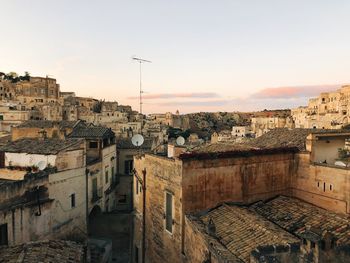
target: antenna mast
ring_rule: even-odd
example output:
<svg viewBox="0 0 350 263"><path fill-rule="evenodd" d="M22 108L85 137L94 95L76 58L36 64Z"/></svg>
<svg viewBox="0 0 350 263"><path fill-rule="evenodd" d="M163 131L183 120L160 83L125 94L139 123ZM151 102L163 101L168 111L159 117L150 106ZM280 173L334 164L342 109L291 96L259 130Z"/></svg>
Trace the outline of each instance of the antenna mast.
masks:
<svg viewBox="0 0 350 263"><path fill-rule="evenodd" d="M142 63L152 63L151 61L136 57L133 57L131 58L139 63L139 85L140 91L138 92L140 92L139 96L140 106L140 114L142 114L142 103L143 105L142 98L142 92L143 94L142 87Z"/></svg>

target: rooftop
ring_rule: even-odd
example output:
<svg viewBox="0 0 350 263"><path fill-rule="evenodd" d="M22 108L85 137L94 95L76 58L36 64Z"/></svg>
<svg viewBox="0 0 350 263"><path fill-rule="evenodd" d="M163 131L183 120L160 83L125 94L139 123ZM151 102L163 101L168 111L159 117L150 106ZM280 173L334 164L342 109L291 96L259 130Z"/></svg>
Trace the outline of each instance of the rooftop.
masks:
<svg viewBox="0 0 350 263"><path fill-rule="evenodd" d="M256 203L251 206L250 210L254 211L289 232L292 233L301 238L311 234L317 239L321 239L326 230L336 238L337 245L341 245L350 244L350 218L347 216L338 214L318 207L295 198L292 198L284 196L279 196L269 201Z"/></svg>
<svg viewBox="0 0 350 263"><path fill-rule="evenodd" d="M16 127L21 128L54 128L52 127L59 126L61 129L66 128L73 128L81 121L57 121L39 120L27 120L29 121L25 121Z"/></svg>
<svg viewBox="0 0 350 263"><path fill-rule="evenodd" d="M40 262L63 263L75 263L84 262L84 250L83 246L77 243L71 241L51 240L44 240L46 241L31 242L16 246L8 247L0 247L0 262L18 262L35 263Z"/></svg>
<svg viewBox="0 0 350 263"><path fill-rule="evenodd" d="M138 148L147 150L151 150L153 142L153 139L151 138L144 138L144 143L139 147L134 146L132 143L131 138L118 138L117 141L117 149L138 149Z"/></svg>
<svg viewBox="0 0 350 263"><path fill-rule="evenodd" d="M307 129L297 128L293 129L283 128L276 128L261 136L247 143L250 145L261 148L287 147L297 147L301 151L306 151L306 139L309 134L346 134L350 135L350 130L334 129Z"/></svg>
<svg viewBox="0 0 350 263"><path fill-rule="evenodd" d="M296 243L299 241L296 237L257 214L251 211L247 207L232 206L225 204L203 214L199 214L193 218L197 220L192 220L194 223L208 225L210 219L214 222L215 228L215 233L211 234L230 252L244 262L249 262L251 252L255 249L261 246L276 245L286 245Z"/></svg>
<svg viewBox="0 0 350 263"><path fill-rule="evenodd" d="M68 137L75 138L101 138L114 137L115 135L113 131L109 128L104 127L100 126L95 126L89 125L91 126L82 127L78 127L74 129L72 133L68 135Z"/></svg>
<svg viewBox="0 0 350 263"><path fill-rule="evenodd" d="M0 151L5 152L19 153L36 154L50 155L54 155L62 151L72 150L76 150L81 148L81 143L84 141L80 139L74 139L70 138L65 140L48 138L47 139L29 138L20 139L15 141L10 142L6 145L0 146Z"/></svg>

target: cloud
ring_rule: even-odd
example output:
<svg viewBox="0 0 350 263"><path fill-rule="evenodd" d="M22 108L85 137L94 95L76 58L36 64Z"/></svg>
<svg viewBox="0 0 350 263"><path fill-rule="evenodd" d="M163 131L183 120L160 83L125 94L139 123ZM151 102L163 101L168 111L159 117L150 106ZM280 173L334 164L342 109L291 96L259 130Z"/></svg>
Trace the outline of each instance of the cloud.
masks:
<svg viewBox="0 0 350 263"><path fill-rule="evenodd" d="M218 94L209 92L200 92L196 93L166 93L154 94L144 95L141 97L145 100L152 99L165 99L184 98L194 98L198 99L209 98L218 98L219 96ZM128 97L127 99L135 100L140 98L136 96L134 97Z"/></svg>
<svg viewBox="0 0 350 263"><path fill-rule="evenodd" d="M266 99L270 98L279 99L287 99L307 97L317 96L322 92L326 92L333 91L339 88L340 88L341 85L314 85L312 86L305 86L285 87L267 88L263 89L252 95L251 96L252 98L261 99Z"/></svg>

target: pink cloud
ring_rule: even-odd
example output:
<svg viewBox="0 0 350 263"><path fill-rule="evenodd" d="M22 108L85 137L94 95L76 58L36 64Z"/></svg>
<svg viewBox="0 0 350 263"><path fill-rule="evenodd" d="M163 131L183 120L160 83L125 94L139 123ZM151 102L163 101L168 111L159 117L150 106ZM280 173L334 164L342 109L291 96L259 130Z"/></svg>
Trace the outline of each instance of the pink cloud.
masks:
<svg viewBox="0 0 350 263"><path fill-rule="evenodd" d="M308 97L317 96L322 92L327 92L334 91L339 88L340 88L341 85L315 85L311 86L304 86L286 87L266 88L259 91L251 96L253 98L263 99L272 98L278 99L279 98L293 98Z"/></svg>
<svg viewBox="0 0 350 263"><path fill-rule="evenodd" d="M198 93L167 93L155 94L143 95L142 98L146 100L149 99L165 99L184 98L215 98L219 97L219 95L215 93L209 93L211 92L205 93L200 92ZM140 98L136 96L134 97L128 97L127 99L135 100Z"/></svg>

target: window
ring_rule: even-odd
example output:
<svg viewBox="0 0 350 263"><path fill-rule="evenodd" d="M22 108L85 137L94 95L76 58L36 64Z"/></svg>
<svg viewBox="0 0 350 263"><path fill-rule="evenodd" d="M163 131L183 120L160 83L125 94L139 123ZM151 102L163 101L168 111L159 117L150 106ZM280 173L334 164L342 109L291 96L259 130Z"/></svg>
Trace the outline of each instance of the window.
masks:
<svg viewBox="0 0 350 263"><path fill-rule="evenodd" d="M0 114L0 120L3 120L4 119L2 114L1 116Z"/></svg>
<svg viewBox="0 0 350 263"><path fill-rule="evenodd" d="M332 191L332 185L330 183L330 191Z"/></svg>
<svg viewBox="0 0 350 263"><path fill-rule="evenodd" d="M127 200L127 196L125 195L119 195L118 199L118 203L122 204L126 204Z"/></svg>
<svg viewBox="0 0 350 263"><path fill-rule="evenodd" d="M8 231L7 224L3 224L1 225L0 226L0 246L7 245L8 245Z"/></svg>
<svg viewBox="0 0 350 263"><path fill-rule="evenodd" d="M126 175L130 175L132 173L133 167L133 160L126 160L124 163L124 172Z"/></svg>
<svg viewBox="0 0 350 263"><path fill-rule="evenodd" d="M77 205L76 204L75 194L71 194L71 208L73 208Z"/></svg>
<svg viewBox="0 0 350 263"><path fill-rule="evenodd" d="M136 177L135 175L136 181L136 192L137 196L139 193L139 182L137 178Z"/></svg>
<svg viewBox="0 0 350 263"><path fill-rule="evenodd" d="M165 209L166 210L165 217L165 227L168 232L172 233L173 231L173 196L171 193L167 192L166 191Z"/></svg>
<svg viewBox="0 0 350 263"><path fill-rule="evenodd" d="M109 180L109 172L108 174L109 170L108 172L108 167L106 167L105 170L105 183L107 184Z"/></svg>
<svg viewBox="0 0 350 263"><path fill-rule="evenodd" d="M98 142L89 142L89 148L98 148Z"/></svg>
<svg viewBox="0 0 350 263"><path fill-rule="evenodd" d="M326 183L324 182L323 189L324 193L326 188Z"/></svg>

